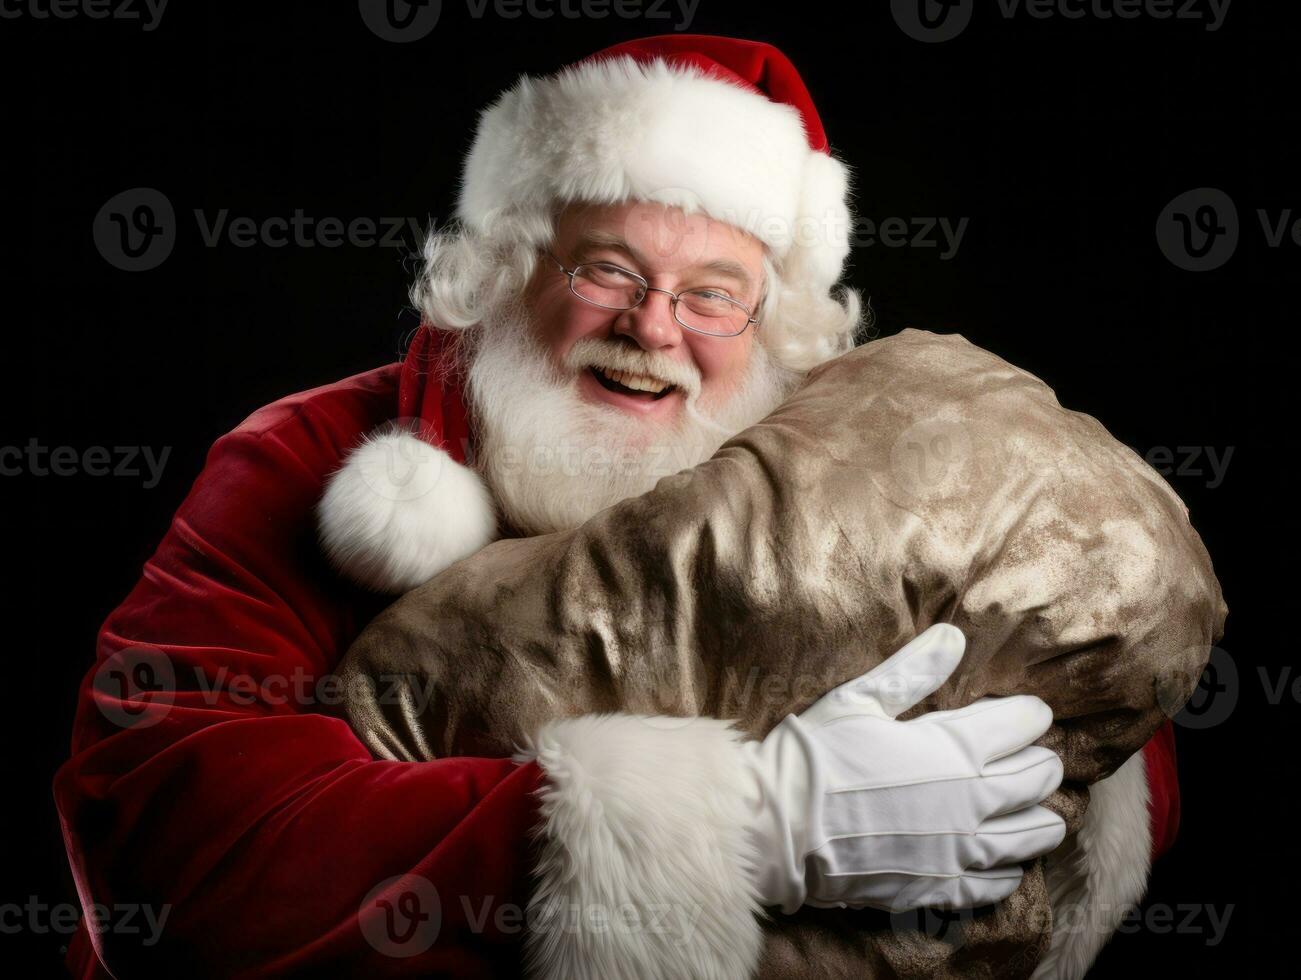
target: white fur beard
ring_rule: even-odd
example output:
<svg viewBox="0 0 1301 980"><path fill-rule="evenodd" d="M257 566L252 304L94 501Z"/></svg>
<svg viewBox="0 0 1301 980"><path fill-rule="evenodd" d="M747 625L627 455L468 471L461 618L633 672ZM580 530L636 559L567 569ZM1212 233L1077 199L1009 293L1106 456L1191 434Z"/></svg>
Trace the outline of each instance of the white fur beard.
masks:
<svg viewBox="0 0 1301 980"><path fill-rule="evenodd" d="M472 328L467 340L466 393L479 444L474 464L490 487L507 522L520 534L535 535L573 528L621 500L647 492L662 478L707 460L729 438L769 414L792 391L800 376L776 365L757 341L744 379L724 405L706 412L691 394L677 423L667 425L582 399L577 392L578 372L563 374L555 370L535 336L528 313L518 305Z"/></svg>

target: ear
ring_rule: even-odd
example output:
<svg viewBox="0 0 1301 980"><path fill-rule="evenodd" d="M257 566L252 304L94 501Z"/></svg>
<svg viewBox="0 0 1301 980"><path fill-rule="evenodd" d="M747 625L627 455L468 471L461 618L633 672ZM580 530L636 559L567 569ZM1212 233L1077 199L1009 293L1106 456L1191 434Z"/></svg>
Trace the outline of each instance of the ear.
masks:
<svg viewBox="0 0 1301 980"><path fill-rule="evenodd" d="M369 436L327 480L317 512L321 542L328 559L342 574L374 592L403 593L426 581L455 562L478 551L497 537L496 511L489 491L477 472L453 460L449 454L408 432L388 432Z"/></svg>

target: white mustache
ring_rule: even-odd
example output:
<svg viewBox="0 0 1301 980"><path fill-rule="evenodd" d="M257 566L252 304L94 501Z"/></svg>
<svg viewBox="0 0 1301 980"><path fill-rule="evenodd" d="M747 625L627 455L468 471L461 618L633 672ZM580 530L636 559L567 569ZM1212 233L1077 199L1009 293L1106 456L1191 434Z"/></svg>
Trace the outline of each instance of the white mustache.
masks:
<svg viewBox="0 0 1301 980"><path fill-rule="evenodd" d="M564 360L565 367L574 374L591 367L616 370L633 374L646 375L666 381L683 391L691 402L699 394L701 384L699 372L689 365L643 349L635 349L616 342L587 337L578 339L566 354Z"/></svg>

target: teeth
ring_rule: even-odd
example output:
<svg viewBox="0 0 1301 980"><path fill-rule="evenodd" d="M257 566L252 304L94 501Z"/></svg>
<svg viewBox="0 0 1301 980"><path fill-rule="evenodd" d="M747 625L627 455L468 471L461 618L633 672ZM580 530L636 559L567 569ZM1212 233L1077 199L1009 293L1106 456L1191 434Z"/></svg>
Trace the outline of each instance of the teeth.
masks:
<svg viewBox="0 0 1301 980"><path fill-rule="evenodd" d="M631 389L657 394L672 386L668 383L652 377L615 370L597 368L603 375L613 381Z"/></svg>

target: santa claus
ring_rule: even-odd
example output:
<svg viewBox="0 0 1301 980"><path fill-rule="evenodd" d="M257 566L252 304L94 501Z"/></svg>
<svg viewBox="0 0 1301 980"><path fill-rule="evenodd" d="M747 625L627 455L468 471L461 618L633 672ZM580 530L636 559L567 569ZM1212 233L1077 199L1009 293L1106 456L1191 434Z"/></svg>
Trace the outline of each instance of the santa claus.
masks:
<svg viewBox="0 0 1301 980"><path fill-rule="evenodd" d="M220 440L138 585L103 627L96 666L83 683L72 756L55 781L71 864L84 907L133 901L167 907L167 926L153 944L84 927L68 955L79 976L137 973L475 975L530 969L544 976L751 976L761 952L756 914L809 906L966 908L1000 901L1019 886L1022 863L1061 844L1064 822L1041 804L1062 779L1058 757L1034 743L1053 719L1039 698L1010 696L900 722L894 718L943 684L962 656L964 639L954 627L931 628L876 670L833 691L756 743L719 720L583 716L538 730L530 757L377 760L346 723L324 711L323 679L381 605L498 538L561 531L711 455L727 438L770 413L811 368L852 348L862 309L853 290L837 288L849 250L849 179L792 64L769 44L679 34L618 45L546 79L524 78L483 113L465 168L456 222L430 235L414 298L425 320L403 362L275 402ZM1126 835L1139 859L1113 897L1137 900L1150 854L1168 845L1176 808L1169 735L1153 742L1125 777ZM602 839L601 823L557 820L576 779L608 779L644 829L645 851L632 860ZM1107 935L1093 930L1052 958L1056 976L1080 976ZM596 907L529 918L575 880ZM657 928L644 918L650 893L669 907ZM303 697L282 697L291 677L309 679Z"/></svg>

